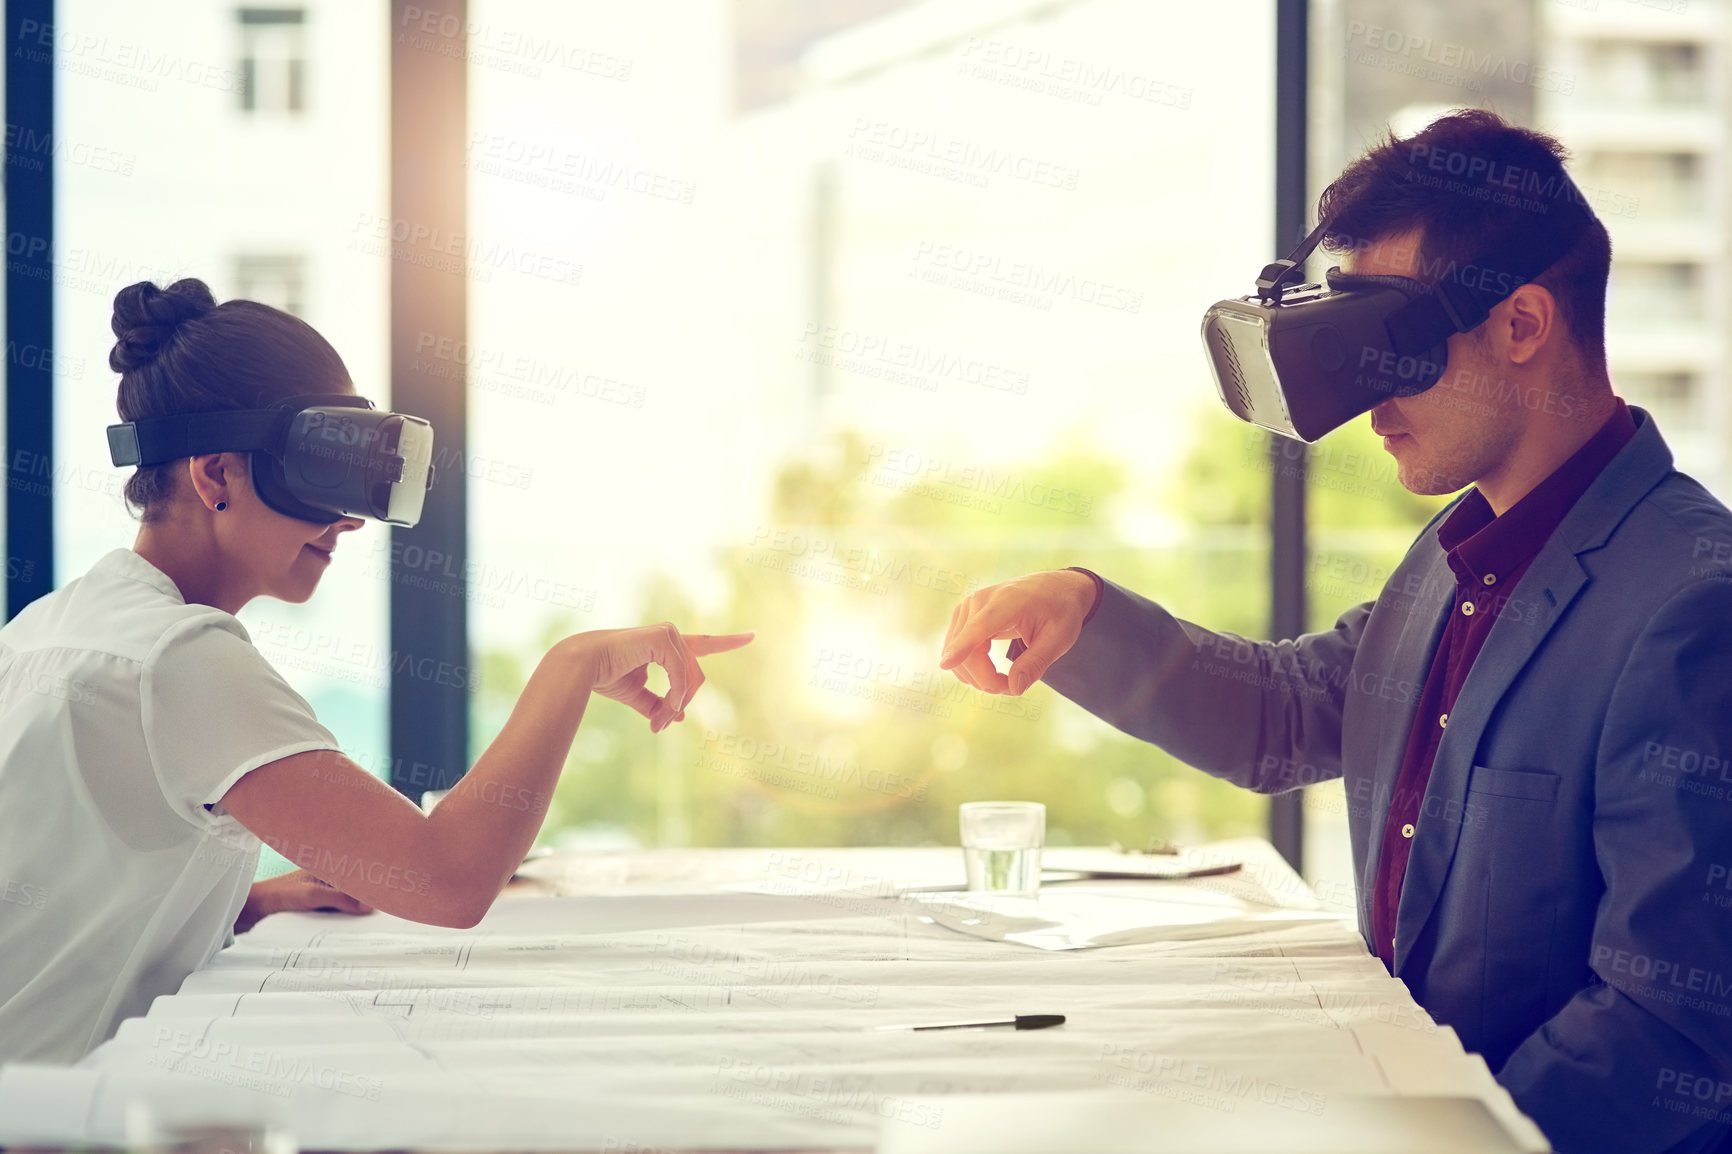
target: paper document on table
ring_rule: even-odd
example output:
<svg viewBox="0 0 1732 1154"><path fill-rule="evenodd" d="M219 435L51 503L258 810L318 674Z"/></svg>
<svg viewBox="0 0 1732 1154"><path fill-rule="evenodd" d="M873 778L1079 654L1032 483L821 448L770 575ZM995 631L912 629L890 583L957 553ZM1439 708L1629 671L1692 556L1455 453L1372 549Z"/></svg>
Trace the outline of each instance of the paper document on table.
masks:
<svg viewBox="0 0 1732 1154"><path fill-rule="evenodd" d="M1549 1147L1514 1140L1479 1101L1469 1098L1329 1096L1325 1111L1314 1113L1251 1102L1228 1102L1226 1108L1162 1096L1080 1092L981 1096L961 1095L912 1100L916 1106L932 1105L944 1110L942 1130L884 1121L877 1154L1067 1154L1084 1149L1096 1154L1139 1154L1157 1147L1166 1154L1389 1154L1537 1154Z"/></svg>
<svg viewBox="0 0 1732 1154"><path fill-rule="evenodd" d="M1083 847L1049 847L1043 850L1041 863L1044 870L1110 874L1153 879L1183 879L1240 869L1244 864L1241 856L1222 852L1212 846L1168 854L1126 853L1118 850Z"/></svg>
<svg viewBox="0 0 1732 1154"><path fill-rule="evenodd" d="M1068 950L1152 942L1218 937L1267 929L1342 920L1339 914L1274 908L1248 903L1224 894L1186 887L1154 891L1052 890L1031 898L979 892L910 895L937 923L971 936L1026 945L1046 950Z"/></svg>

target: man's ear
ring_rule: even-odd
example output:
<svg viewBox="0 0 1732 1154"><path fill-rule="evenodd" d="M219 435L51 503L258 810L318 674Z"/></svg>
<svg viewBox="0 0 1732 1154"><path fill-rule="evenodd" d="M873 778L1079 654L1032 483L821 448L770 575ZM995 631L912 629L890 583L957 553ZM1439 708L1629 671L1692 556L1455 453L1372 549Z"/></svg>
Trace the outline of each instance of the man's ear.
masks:
<svg viewBox="0 0 1732 1154"><path fill-rule="evenodd" d="M1502 305L1507 317L1502 329L1508 340L1507 354L1513 363L1526 365L1531 362L1553 337L1561 335L1561 323L1555 298L1544 286L1530 282L1520 286Z"/></svg>

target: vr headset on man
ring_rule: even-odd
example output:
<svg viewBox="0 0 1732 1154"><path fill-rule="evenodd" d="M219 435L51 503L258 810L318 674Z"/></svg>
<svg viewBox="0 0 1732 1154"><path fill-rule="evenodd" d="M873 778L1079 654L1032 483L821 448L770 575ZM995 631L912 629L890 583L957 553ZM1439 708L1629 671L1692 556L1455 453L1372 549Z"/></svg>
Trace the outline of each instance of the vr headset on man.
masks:
<svg viewBox="0 0 1732 1154"><path fill-rule="evenodd" d="M350 514L408 527L419 522L426 492L434 482L432 425L418 417L373 409L372 402L352 394L309 394L285 399L272 407L253 410L222 410L172 415L107 426L112 464L150 466L200 454L248 452L252 485L268 508L296 519L328 524Z"/></svg>
<svg viewBox="0 0 1732 1154"><path fill-rule="evenodd" d="M1348 274L1331 267L1323 285L1293 282L1328 228L1322 221L1288 257L1266 266L1257 280L1257 295L1221 301L1207 309L1201 330L1221 401L1240 419L1305 442L1314 441L1388 399L1420 394L1441 379L1447 359L1447 337L1479 326L1497 304L1556 262L1574 243L1591 218L1580 213L1574 228L1529 231L1512 245L1471 263L1450 266L1434 285L1406 276ZM1570 206L1561 200L1550 207L1567 211Z"/></svg>

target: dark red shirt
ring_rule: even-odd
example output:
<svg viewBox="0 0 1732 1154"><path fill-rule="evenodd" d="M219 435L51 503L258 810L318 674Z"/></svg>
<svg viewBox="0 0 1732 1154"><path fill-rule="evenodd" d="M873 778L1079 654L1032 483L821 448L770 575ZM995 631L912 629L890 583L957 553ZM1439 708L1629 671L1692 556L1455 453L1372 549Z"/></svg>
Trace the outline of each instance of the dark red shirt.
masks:
<svg viewBox="0 0 1732 1154"><path fill-rule="evenodd" d="M1477 489L1470 491L1436 531L1456 580L1454 603L1423 686L1387 818L1371 904L1373 934L1378 955L1393 972L1393 939L1399 898L1436 753L1450 714L1473 664L1500 615L1527 611L1509 600L1511 591L1565 516L1637 430L1626 405L1620 398L1612 415L1575 454L1501 516L1496 516Z"/></svg>

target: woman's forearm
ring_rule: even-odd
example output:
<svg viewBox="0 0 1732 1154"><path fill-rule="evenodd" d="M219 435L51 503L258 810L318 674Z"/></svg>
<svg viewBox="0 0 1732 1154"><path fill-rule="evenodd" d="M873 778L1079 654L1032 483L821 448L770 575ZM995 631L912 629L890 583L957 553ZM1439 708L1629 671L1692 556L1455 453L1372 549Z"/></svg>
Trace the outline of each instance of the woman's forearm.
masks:
<svg viewBox="0 0 1732 1154"><path fill-rule="evenodd" d="M679 718L703 679L697 658L743 646L752 635L683 635L668 623L634 629L593 631L559 641L539 663L502 730L467 775L450 790L429 817L400 794L333 749L294 754L243 775L223 796L223 806L264 842L315 877L376 908L414 920L450 926L472 926L486 912L536 837L591 693L600 691L649 717L653 731ZM667 672L670 686L664 698L645 688L646 670L653 663Z"/></svg>
<svg viewBox="0 0 1732 1154"><path fill-rule="evenodd" d="M459 883L484 912L506 883L536 838L587 704L593 683L592 661L569 638L553 646L538 665L503 727L466 775L443 797L423 828L433 876Z"/></svg>

